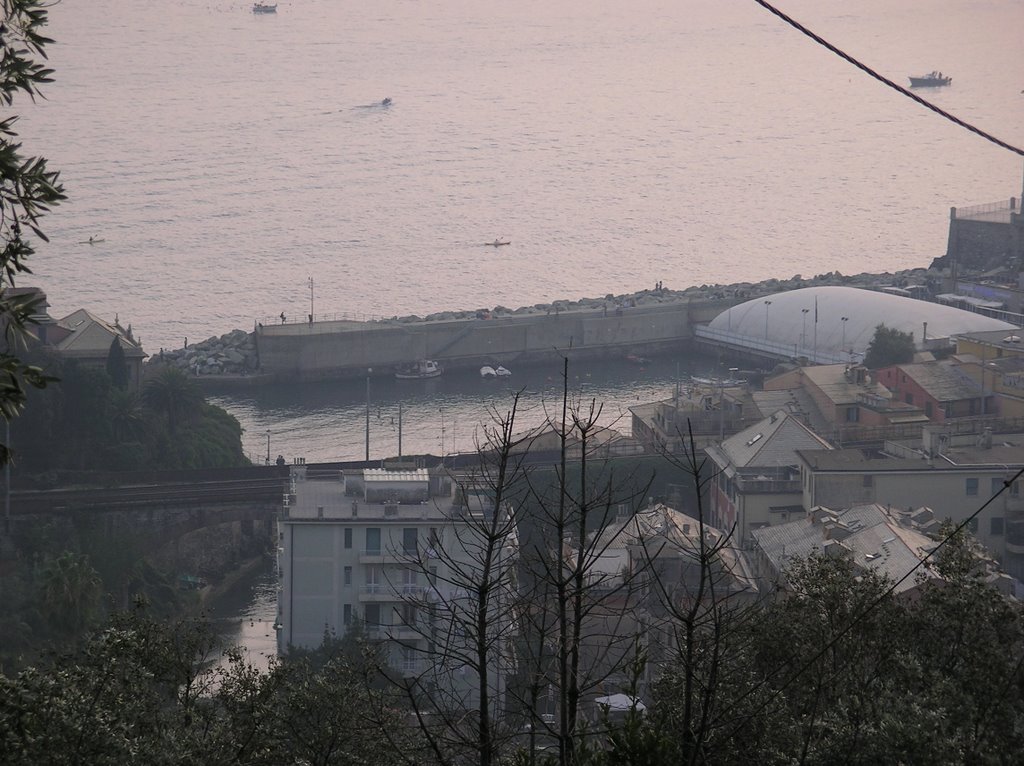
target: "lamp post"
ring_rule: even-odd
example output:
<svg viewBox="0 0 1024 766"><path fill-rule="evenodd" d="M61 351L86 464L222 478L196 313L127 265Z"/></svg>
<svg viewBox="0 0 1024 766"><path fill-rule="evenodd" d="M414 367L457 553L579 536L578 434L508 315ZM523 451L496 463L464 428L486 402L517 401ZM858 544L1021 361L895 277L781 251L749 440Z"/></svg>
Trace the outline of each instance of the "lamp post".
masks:
<svg viewBox="0 0 1024 766"><path fill-rule="evenodd" d="M270 465L270 455L271 435L271 431L268 429L266 432L267 442L266 461L266 465Z"/></svg>
<svg viewBox="0 0 1024 766"><path fill-rule="evenodd" d="M310 292L310 306L309 321L311 325L313 323L314 311L314 281L311 275L308 279L308 283Z"/></svg>
<svg viewBox="0 0 1024 766"><path fill-rule="evenodd" d="M767 343L768 337L768 307L772 304L772 300L764 300L765 310L765 339Z"/></svg>
<svg viewBox="0 0 1024 766"><path fill-rule="evenodd" d="M803 316L802 319L801 347L801 351L806 349L806 323L807 315L809 312L809 308L802 308L801 311Z"/></svg>
<svg viewBox="0 0 1024 766"><path fill-rule="evenodd" d="M849 320L849 317L845 316L841 316L841 320L842 334L841 351L845 351L846 343L846 324Z"/></svg>
<svg viewBox="0 0 1024 766"><path fill-rule="evenodd" d="M443 408L439 408L439 410L441 421L441 452L442 466L444 462L445 448L445 428L444 415Z"/></svg>
<svg viewBox="0 0 1024 766"><path fill-rule="evenodd" d="M370 377L372 373L372 368L367 368L366 383L366 398L365 421L365 459L368 463L370 459Z"/></svg>

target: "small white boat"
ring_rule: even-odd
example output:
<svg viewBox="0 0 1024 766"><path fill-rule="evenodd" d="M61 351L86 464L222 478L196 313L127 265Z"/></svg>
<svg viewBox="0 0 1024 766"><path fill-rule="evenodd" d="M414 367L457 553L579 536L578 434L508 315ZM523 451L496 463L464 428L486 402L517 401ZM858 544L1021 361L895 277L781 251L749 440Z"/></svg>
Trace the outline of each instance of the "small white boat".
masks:
<svg viewBox="0 0 1024 766"><path fill-rule="evenodd" d="M497 377L497 371L492 366L485 365L480 368L480 374L481 378L486 379L491 379Z"/></svg>
<svg viewBox="0 0 1024 766"><path fill-rule="evenodd" d="M442 368L433 360L420 360L413 364L399 369L395 374L396 379L426 379L438 377L442 374Z"/></svg>
<svg viewBox="0 0 1024 766"><path fill-rule="evenodd" d="M253 13L261 14L268 13L276 13L277 4L270 4L262 2L255 2L252 9Z"/></svg>
<svg viewBox="0 0 1024 766"><path fill-rule="evenodd" d="M503 366L500 366L495 369L496 376L501 377L507 377L512 375L511 371Z"/></svg>

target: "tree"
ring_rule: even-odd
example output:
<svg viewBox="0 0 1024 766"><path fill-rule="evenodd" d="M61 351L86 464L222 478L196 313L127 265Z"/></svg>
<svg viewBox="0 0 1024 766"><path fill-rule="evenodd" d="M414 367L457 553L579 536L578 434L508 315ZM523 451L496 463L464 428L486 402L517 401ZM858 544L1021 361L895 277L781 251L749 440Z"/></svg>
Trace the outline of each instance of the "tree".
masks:
<svg viewBox="0 0 1024 766"><path fill-rule="evenodd" d="M147 406L165 417L168 430L172 433L177 431L182 421L188 419L197 414L203 401L202 393L194 382L178 368L166 366L160 369L156 376L146 380L143 392L143 401Z"/></svg>
<svg viewBox="0 0 1024 766"><path fill-rule="evenodd" d="M43 566L39 584L40 605L49 625L61 639L72 641L83 634L86 628L90 627L99 615L102 593L100 578L85 556L67 551L51 559Z"/></svg>
<svg viewBox="0 0 1024 766"><path fill-rule="evenodd" d="M122 390L126 389L129 382L129 373L125 356L119 337L115 337L111 343L106 361L106 371L113 385L118 389Z"/></svg>
<svg viewBox="0 0 1024 766"><path fill-rule="evenodd" d="M30 272L27 261L34 252L33 238L49 241L38 225L42 215L65 198L58 173L49 171L43 158L23 156L14 127L17 116L0 120L0 272L0 324L3 328L6 342L0 357L0 416L9 421L23 409L26 401L26 386L41 388L54 380L38 367L25 363L16 354L30 336L28 328L41 300L38 296L14 294L7 289L15 287L15 276ZM25 92L32 100L41 95L40 87L51 81L52 72L39 61L46 58L45 47L52 42L40 32L48 21L46 5L38 0L3 0L0 11L0 103L11 107L17 92ZM7 444L0 444L0 464L10 459Z"/></svg>
<svg viewBox="0 0 1024 766"><path fill-rule="evenodd" d="M892 365L912 362L915 350L913 333L907 333L888 327L884 323L876 326L875 333L870 343L864 359L864 365L870 369L878 369Z"/></svg>
<svg viewBox="0 0 1024 766"><path fill-rule="evenodd" d="M526 493L525 453L515 453L513 436L519 400L518 393L506 414L492 413L492 423L484 428L484 446L478 445L479 466L456 478L460 509L426 546L404 556L406 567L428 582L428 587L404 598L402 613L398 615L402 629L414 631L425 645L423 671L410 675L389 674L421 721L436 760L443 764L460 763L471 757L482 766L496 765L509 742L509 730L501 725L507 714L504 696L512 661L512 649L516 626L513 616L520 606L516 590L516 532ZM398 643L415 651L416 642Z"/></svg>

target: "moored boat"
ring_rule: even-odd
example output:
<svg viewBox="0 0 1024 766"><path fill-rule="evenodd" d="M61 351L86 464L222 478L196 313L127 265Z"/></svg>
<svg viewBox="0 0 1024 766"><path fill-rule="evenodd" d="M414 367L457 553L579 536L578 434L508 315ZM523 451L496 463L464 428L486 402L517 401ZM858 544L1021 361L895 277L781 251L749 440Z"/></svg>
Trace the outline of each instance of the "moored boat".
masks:
<svg viewBox="0 0 1024 766"><path fill-rule="evenodd" d="M497 372L492 366L486 365L480 368L480 374L481 378L486 379L491 379L497 377Z"/></svg>
<svg viewBox="0 0 1024 766"><path fill-rule="evenodd" d="M403 367L396 371L395 375L396 379L425 379L439 377L442 373L441 367L433 360L419 360L416 363Z"/></svg>
<svg viewBox="0 0 1024 766"><path fill-rule="evenodd" d="M498 366L495 370L497 377L508 377L512 375L511 371L503 366Z"/></svg>

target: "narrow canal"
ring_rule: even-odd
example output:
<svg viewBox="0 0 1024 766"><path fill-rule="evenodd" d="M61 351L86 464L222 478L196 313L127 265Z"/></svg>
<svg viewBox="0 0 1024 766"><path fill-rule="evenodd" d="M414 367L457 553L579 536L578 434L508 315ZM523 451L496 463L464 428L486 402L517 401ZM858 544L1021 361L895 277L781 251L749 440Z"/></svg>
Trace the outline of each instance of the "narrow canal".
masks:
<svg viewBox="0 0 1024 766"><path fill-rule="evenodd" d="M264 670L269 666L270 659L276 656L276 635L273 627L276 616L277 602L277 580L273 561L268 557L260 560L259 564L244 572L228 589L209 600L206 605L207 614L224 638L226 646L236 645L242 648L249 662L257 668Z"/></svg>

